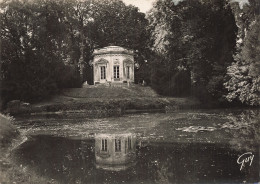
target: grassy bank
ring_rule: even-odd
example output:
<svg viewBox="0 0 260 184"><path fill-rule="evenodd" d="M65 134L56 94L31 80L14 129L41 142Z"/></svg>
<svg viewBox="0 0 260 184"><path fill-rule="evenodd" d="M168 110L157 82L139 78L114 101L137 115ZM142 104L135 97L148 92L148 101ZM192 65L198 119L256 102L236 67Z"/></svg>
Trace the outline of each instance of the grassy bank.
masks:
<svg viewBox="0 0 260 184"><path fill-rule="evenodd" d="M90 117L105 117L116 116L121 115L126 113L145 112L171 112L175 111L179 109L184 109L197 108L201 106L200 102L193 98L180 98L166 97L160 96L153 90L149 87L147 87L136 85L131 85L133 86L107 87L101 86L97 87L85 88L80 88L66 89L58 95L54 96L47 100L43 102L33 104L27 107L21 106L18 108L9 108L8 112L12 114L21 114L49 112L70 111L83 111Z"/></svg>
<svg viewBox="0 0 260 184"><path fill-rule="evenodd" d="M16 129L12 124L13 119L11 117L0 114L0 168L0 183L3 184L10 184L8 183L17 184L33 184L38 183L43 184L52 183L56 183L55 181L51 180L49 180L41 176L38 176L35 172L31 171L28 171L27 168L22 166L23 165L18 166L13 160L11 156L11 152L13 148L13 144L15 141L19 141L20 135L18 131Z"/></svg>
<svg viewBox="0 0 260 184"><path fill-rule="evenodd" d="M7 147L10 146L10 145L14 139L18 137L19 133L18 132L12 124L12 117L7 116L0 114L0 146L2 149Z"/></svg>

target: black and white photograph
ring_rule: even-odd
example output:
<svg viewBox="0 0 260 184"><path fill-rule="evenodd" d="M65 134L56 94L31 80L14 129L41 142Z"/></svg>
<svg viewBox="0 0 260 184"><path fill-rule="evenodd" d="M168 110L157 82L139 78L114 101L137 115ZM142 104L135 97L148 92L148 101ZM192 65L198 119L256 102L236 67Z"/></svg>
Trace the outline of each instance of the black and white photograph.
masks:
<svg viewBox="0 0 260 184"><path fill-rule="evenodd" d="M260 0L0 0L0 184L212 184L260 184Z"/></svg>

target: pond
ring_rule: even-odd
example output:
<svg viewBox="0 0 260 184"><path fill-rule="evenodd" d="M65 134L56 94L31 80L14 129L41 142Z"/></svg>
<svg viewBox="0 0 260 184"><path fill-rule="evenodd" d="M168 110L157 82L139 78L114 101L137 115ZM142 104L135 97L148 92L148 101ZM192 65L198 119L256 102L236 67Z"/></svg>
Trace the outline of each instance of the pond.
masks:
<svg viewBox="0 0 260 184"><path fill-rule="evenodd" d="M222 110L204 110L180 111L169 114L158 113L154 114L137 114L99 119L90 119L79 113L65 113L44 115L38 114L28 116L18 117L15 123L23 132L27 139L15 149L12 155L16 162L26 169L32 170L38 174L54 180L60 183L254 183L259 182L259 131L260 111L256 109L239 110Z"/></svg>

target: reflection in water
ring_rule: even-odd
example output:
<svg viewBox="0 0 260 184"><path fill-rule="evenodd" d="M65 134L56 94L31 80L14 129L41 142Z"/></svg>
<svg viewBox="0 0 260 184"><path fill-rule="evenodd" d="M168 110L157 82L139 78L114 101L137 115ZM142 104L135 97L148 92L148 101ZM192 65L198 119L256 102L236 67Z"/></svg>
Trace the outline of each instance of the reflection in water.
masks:
<svg viewBox="0 0 260 184"><path fill-rule="evenodd" d="M256 140L260 140L260 111L247 110L238 114L230 113L227 116L228 121L223 124L221 128L225 130L225 131L229 131L232 132L232 136L229 142L233 149L238 149L236 150L242 149L246 149L252 151L257 151L253 145L258 141Z"/></svg>
<svg viewBox="0 0 260 184"><path fill-rule="evenodd" d="M85 139L77 140L47 136L37 136L24 144L17 150L14 155L18 162L28 169L32 169L39 174L56 180L61 183L98 183L172 183L240 183L247 182L251 183L259 181L259 151L253 151L254 159L251 166L247 163L240 172L240 166L237 162L238 157L249 150L234 150L227 144L178 143L166 142L150 142L145 146L138 146L143 144L137 144L139 138L132 134L97 134L95 140ZM259 150L259 145L255 145L255 150Z"/></svg>
<svg viewBox="0 0 260 184"><path fill-rule="evenodd" d="M115 134L96 134L95 137L95 150L96 168L100 169L99 168L112 171L116 171L125 170L135 164L136 156L136 137L134 133L117 134L113 133Z"/></svg>

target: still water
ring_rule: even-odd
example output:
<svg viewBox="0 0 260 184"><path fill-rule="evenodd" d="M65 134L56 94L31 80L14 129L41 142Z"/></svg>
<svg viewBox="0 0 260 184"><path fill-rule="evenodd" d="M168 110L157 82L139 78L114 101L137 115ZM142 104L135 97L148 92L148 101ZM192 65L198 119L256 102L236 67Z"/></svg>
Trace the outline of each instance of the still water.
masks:
<svg viewBox="0 0 260 184"><path fill-rule="evenodd" d="M170 114L139 114L120 117L97 119L89 119L73 114L52 115L47 117L38 115L18 118L16 124L24 130L27 140L15 150L13 155L14 159L26 169L31 170L42 176L52 179L60 183L258 183L259 179L259 110L200 110L196 111L181 111Z"/></svg>

